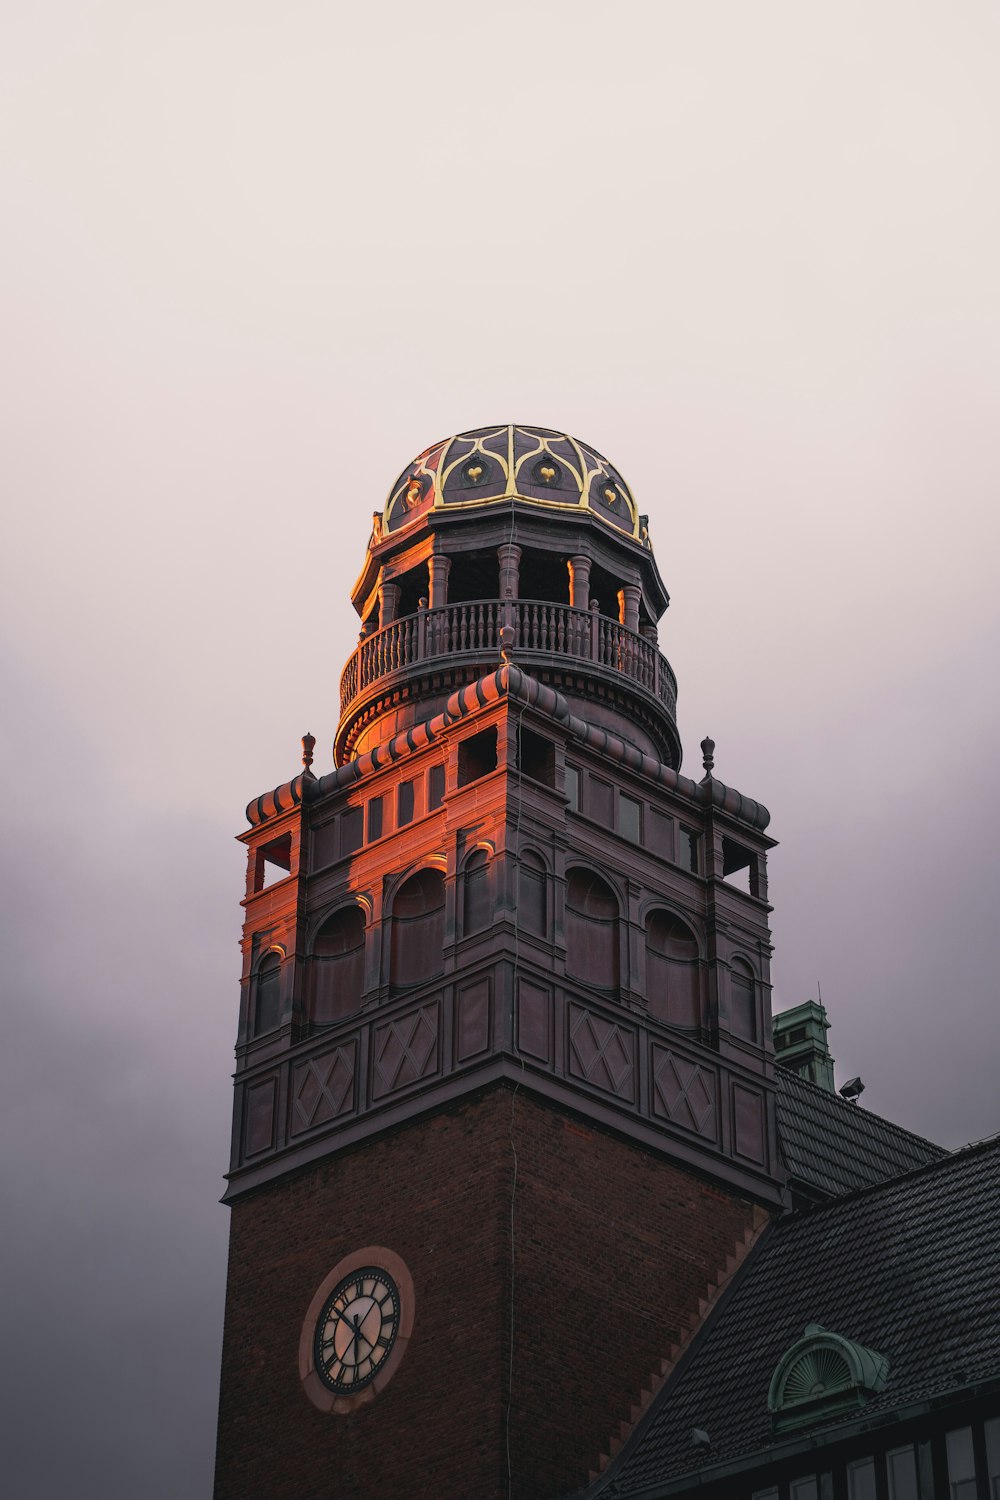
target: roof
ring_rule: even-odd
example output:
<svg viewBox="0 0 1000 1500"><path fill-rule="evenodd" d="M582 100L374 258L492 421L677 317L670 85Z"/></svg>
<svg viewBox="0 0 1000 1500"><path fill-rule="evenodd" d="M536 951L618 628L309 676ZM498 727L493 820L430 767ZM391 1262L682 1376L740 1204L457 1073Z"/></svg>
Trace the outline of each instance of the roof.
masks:
<svg viewBox="0 0 1000 1500"><path fill-rule="evenodd" d="M514 498L554 510L586 510L616 530L648 546L631 491L619 472L596 449L567 434L544 427L524 424L495 424L453 436L428 447L403 470L391 488L384 511L384 532L394 532L430 509L507 502Z"/></svg>
<svg viewBox="0 0 1000 1500"><path fill-rule="evenodd" d="M440 738L453 724L508 697L517 704L535 709L560 725L578 741L592 747L611 760L698 803L712 805L761 833L771 819L767 808L708 774L697 783L598 725L591 724L572 713L568 699L519 668L508 663L452 693L441 713L414 725L318 779L310 770L250 801L245 812L249 823L255 827L287 813L305 802L313 802L424 749L430 743Z"/></svg>
<svg viewBox="0 0 1000 1500"><path fill-rule="evenodd" d="M590 1492L604 1496L639 1496L686 1475L772 1449L767 1389L779 1360L813 1322L888 1358L886 1386L864 1405L865 1421L1000 1377L1000 1234L1000 1136L891 1181L784 1218L762 1240L730 1292L605 1475ZM817 1422L808 1432L833 1432L859 1417L857 1411ZM689 1445L692 1428L705 1429L712 1441L708 1460Z"/></svg>
<svg viewBox="0 0 1000 1500"><path fill-rule="evenodd" d="M782 1155L797 1197L808 1201L840 1195L892 1178L950 1154L943 1149L779 1065L775 1067L777 1122Z"/></svg>

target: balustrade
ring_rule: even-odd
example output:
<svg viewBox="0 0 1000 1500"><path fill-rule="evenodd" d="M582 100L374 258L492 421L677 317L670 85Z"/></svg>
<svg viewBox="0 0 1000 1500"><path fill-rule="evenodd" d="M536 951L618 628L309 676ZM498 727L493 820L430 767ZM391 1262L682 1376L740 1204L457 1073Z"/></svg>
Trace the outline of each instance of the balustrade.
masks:
<svg viewBox="0 0 1000 1500"><path fill-rule="evenodd" d="M372 684L419 661L458 655L499 656L499 631L507 619L514 629L514 651L557 655L595 662L629 678L661 701L672 715L675 711L676 685L670 666L651 642L615 621L591 611L549 602L518 599L505 601L485 600L452 604L396 619L361 642L343 670L340 687L342 711Z"/></svg>

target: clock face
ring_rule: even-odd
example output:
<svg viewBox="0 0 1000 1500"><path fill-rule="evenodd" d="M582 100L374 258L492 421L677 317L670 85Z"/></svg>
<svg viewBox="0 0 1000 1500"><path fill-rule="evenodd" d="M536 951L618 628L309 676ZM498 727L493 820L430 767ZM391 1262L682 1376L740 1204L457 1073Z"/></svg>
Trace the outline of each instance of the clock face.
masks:
<svg viewBox="0 0 1000 1500"><path fill-rule="evenodd" d="M314 1352L315 1369L323 1383L335 1393L349 1394L359 1391L374 1380L395 1343L400 1324L400 1294L388 1271L367 1265L351 1272L340 1280L324 1303L315 1327Z"/></svg>

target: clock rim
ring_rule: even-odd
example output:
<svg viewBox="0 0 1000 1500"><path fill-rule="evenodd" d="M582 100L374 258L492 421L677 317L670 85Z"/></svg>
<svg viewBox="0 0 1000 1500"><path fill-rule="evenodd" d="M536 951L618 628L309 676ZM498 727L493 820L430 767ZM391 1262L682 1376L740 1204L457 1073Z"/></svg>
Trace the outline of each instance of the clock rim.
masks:
<svg viewBox="0 0 1000 1500"><path fill-rule="evenodd" d="M415 1301L412 1277L405 1263L398 1254L384 1246L367 1246L342 1257L323 1279L311 1300L303 1322L299 1343L298 1358L300 1380L306 1396L320 1411L344 1415L373 1400L393 1376L405 1352L413 1327ZM399 1300L398 1330L393 1345L377 1372L361 1390L348 1394L332 1389L318 1372L315 1360L316 1329L318 1320L333 1292L340 1282L361 1269L384 1272L395 1285Z"/></svg>
<svg viewBox="0 0 1000 1500"><path fill-rule="evenodd" d="M349 1272L336 1283L322 1307L314 1327L314 1367L321 1381L338 1396L359 1393L373 1382L391 1355L398 1335L401 1313L400 1292L395 1280L383 1266L366 1265ZM388 1349L383 1352L383 1358L369 1373L350 1387L332 1382L328 1370L322 1367L322 1361L319 1352L321 1348L321 1335L329 1321L330 1311L333 1303L344 1288L363 1279L373 1280L385 1288L392 1300L394 1307L392 1334ZM348 1302L346 1312L352 1304ZM384 1318L381 1327L385 1328Z"/></svg>

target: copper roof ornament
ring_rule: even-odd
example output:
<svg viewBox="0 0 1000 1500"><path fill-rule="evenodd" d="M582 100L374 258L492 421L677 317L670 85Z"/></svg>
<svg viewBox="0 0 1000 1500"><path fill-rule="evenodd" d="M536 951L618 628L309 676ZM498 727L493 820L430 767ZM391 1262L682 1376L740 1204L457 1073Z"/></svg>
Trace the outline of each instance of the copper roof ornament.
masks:
<svg viewBox="0 0 1000 1500"><path fill-rule="evenodd" d="M713 777L715 742L710 737L706 737L701 742L701 748L703 756L703 764L706 774L704 780L711 780Z"/></svg>
<svg viewBox="0 0 1000 1500"><path fill-rule="evenodd" d="M316 741L315 736L308 732L302 738L301 742L303 751L302 760L306 775L313 776L311 768L314 757L313 753Z"/></svg>

